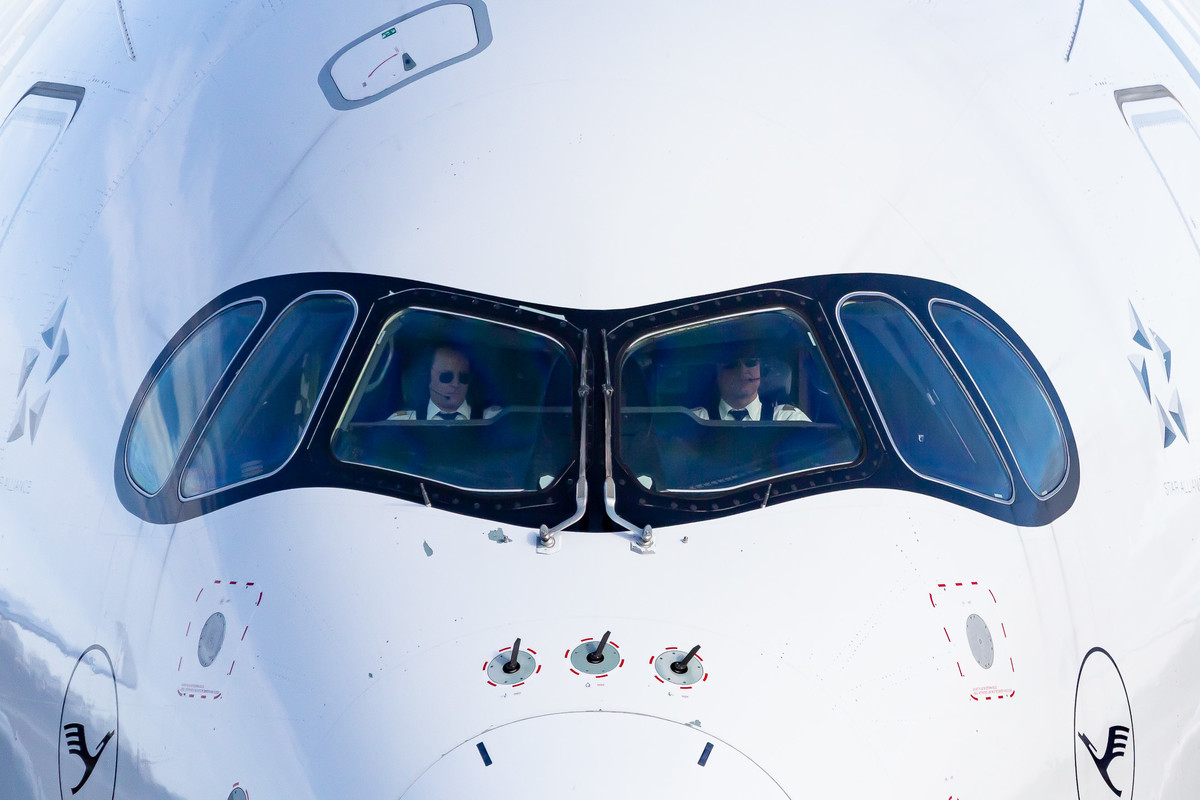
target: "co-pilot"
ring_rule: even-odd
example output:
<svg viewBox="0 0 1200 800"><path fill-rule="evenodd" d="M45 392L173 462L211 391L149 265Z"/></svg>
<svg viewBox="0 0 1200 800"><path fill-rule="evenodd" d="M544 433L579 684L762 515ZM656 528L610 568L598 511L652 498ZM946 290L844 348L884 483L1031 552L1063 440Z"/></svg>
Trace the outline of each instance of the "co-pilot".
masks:
<svg viewBox="0 0 1200 800"><path fill-rule="evenodd" d="M739 350L718 365L716 394L706 405L691 409L693 414L703 420L719 419L725 421L759 421L764 418L776 421L810 421L806 414L794 405L770 401L763 403L758 394L761 380L761 358Z"/></svg>
<svg viewBox="0 0 1200 800"><path fill-rule="evenodd" d="M455 421L473 419L490 419L501 412L501 406L492 406L483 410L482 414L474 413L466 397L471 378L470 362L462 351L451 345L441 345L434 350L429 370L428 403L424 408L400 410L390 416L389 420L438 420Z"/></svg>

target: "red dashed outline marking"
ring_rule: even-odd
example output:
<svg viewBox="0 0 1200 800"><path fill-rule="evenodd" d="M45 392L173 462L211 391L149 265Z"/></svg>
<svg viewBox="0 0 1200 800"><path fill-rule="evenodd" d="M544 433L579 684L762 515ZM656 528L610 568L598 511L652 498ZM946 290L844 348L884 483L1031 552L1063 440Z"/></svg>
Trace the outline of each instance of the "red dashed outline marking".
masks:
<svg viewBox="0 0 1200 800"><path fill-rule="evenodd" d="M938 583L937 587L945 592L952 588L973 587L981 586L978 581L963 581L965 582ZM1012 698L1015 694L1015 689L1008 693L984 696L984 700ZM965 674L960 661L955 661L960 677L965 678ZM1008 638L1005 622L1000 621L1001 629L1004 640ZM994 604L999 604L994 591L989 588L988 593ZM932 606L935 610L938 606L931 591L928 595ZM947 627L943 626L943 631L946 636L948 643L952 643ZM1015 674L1015 663L1010 656L1010 669ZM980 697L970 694L971 699L978 701Z"/></svg>
<svg viewBox="0 0 1200 800"><path fill-rule="evenodd" d="M177 696L196 699L197 695L193 692L185 692L177 688ZM218 699L223 696L223 692L218 692L212 695L201 694L198 699ZM218 580L213 580L213 585L221 585L226 582L230 587L238 586L240 582L232 580L225 582ZM193 602L198 603L206 587L201 587ZM250 627L246 624L239 641L244 641ZM259 607L263 599L263 592L260 591L254 607ZM232 675L236 660L232 660L226 676ZM255 587L255 581L247 581L241 585L247 588ZM184 637L189 639L192 622L190 619ZM183 656L180 656L177 666L177 672L181 672Z"/></svg>

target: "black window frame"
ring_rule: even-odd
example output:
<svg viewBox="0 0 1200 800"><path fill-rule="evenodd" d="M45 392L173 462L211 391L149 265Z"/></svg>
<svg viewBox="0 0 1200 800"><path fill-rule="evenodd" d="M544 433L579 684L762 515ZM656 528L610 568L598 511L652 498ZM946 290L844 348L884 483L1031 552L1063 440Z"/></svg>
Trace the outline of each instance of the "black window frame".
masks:
<svg viewBox="0 0 1200 800"><path fill-rule="evenodd" d="M778 307L790 308L807 321L861 437L863 449L857 462L765 479L745 487L693 496L684 492L657 493L642 486L614 452L612 461L617 517L639 526L661 527L711 519L826 492L860 487L890 489L927 495L1018 526L1037 527L1053 522L1073 505L1080 481L1079 458L1069 418L1054 386L1033 353L1011 327L980 300L949 284L902 275L859 273L817 275L622 309L577 309L491 296L394 277L353 273L310 272L266 277L226 290L194 314L166 344L132 399L114 453L114 484L124 508L149 523L177 523L269 492L306 487L333 487L379 494L483 519L535 529L544 524L554 528L577 513L578 454L558 480L541 492L477 493L386 470L338 461L332 453L332 436L384 323L403 307L417 306L509 324L549 336L565 347L580 390L573 397L573 418L583 433L574 432L572 452L586 451L587 504L569 530L618 531L621 522L610 517L605 506L605 388L615 389L613 443L619 442L620 387L607 386L606 362L617 371L626 349L645 334L708 318ZM930 315L933 299L959 304L982 319L1014 347L1044 389L1067 442L1069 463L1065 482L1048 497L1038 498L1024 481L1015 481L1015 498L1008 505L918 476L904 464L888 440L833 311L844 296L873 291L895 298L917 319L981 415L994 443L1005 440L973 380ZM311 292L340 292L354 299L359 311L293 458L276 473L193 499L181 500L177 492L185 459L181 457L157 494L147 497L125 474L125 453L130 427L154 379L177 348L218 310L255 296L266 302L263 315L205 404L180 452L191 454L212 415L264 334L294 300ZM1019 471L1008 447L1001 446L1001 457L1009 471Z"/></svg>

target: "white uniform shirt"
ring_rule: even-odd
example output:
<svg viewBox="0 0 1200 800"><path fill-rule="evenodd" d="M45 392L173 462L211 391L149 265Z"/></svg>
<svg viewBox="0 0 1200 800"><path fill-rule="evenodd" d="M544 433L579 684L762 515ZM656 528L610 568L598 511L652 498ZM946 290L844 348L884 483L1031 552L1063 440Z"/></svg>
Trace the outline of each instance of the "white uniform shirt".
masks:
<svg viewBox="0 0 1200 800"><path fill-rule="evenodd" d="M446 418L439 416L441 409L431 400L428 404L425 420L440 421ZM408 421L417 419L415 410L401 410L388 417L389 420L397 420ZM470 420L471 406L465 402L453 413L457 415L450 420ZM502 410L500 406L491 406L484 410L482 418L489 419L497 415Z"/></svg>
<svg viewBox="0 0 1200 800"><path fill-rule="evenodd" d="M780 403L775 406L773 410L772 421L811 421L803 411L793 405ZM744 409L750 413L745 421L761 421L762 402L757 396ZM719 404L718 409L721 421L736 421L731 413L734 409L722 399ZM692 413L700 419L709 420L708 410L702 407L692 408Z"/></svg>

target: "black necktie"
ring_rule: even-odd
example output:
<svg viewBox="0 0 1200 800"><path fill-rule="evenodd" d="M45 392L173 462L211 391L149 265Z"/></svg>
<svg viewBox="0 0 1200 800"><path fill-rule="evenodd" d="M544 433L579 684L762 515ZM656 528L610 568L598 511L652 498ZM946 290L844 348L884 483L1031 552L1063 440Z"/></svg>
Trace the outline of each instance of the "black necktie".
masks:
<svg viewBox="0 0 1200 800"><path fill-rule="evenodd" d="M448 412L442 411L437 413L437 416L444 420L454 420L459 416L459 412Z"/></svg>
<svg viewBox="0 0 1200 800"><path fill-rule="evenodd" d="M731 409L729 414L732 419L736 421L743 421L748 419L750 412L746 409Z"/></svg>

